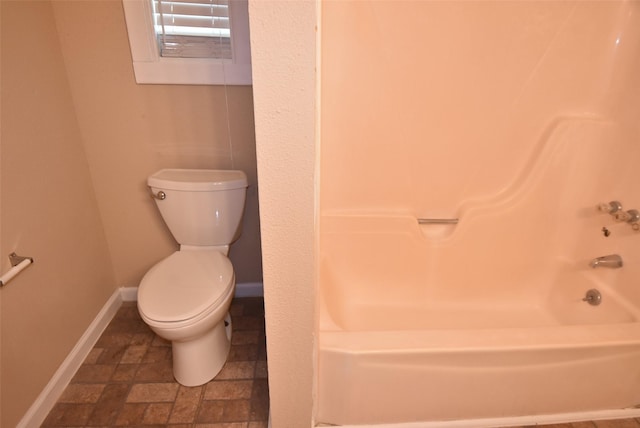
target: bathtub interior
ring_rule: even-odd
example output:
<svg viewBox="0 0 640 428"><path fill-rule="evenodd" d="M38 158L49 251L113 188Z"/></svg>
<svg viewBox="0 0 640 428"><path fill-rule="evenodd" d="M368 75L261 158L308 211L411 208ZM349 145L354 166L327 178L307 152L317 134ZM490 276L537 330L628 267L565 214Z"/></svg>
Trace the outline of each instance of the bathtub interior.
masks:
<svg viewBox="0 0 640 428"><path fill-rule="evenodd" d="M631 226L597 210L598 201L607 200L607 194L617 194L620 170L631 170L639 156L628 151L629 143L615 123L591 118L562 118L553 123L534 160L509 189L493 197L464 202L459 209L459 223L452 225L419 225L416 216L327 212L321 218L321 257L320 280L325 319L323 324L351 330L499 327L524 327L554 325L634 322L640 318L629 271L634 269L635 253L625 249L625 243L640 236ZM590 268L589 260L615 252L629 260L622 269ZM582 300L589 289L598 289L603 297L601 305L593 306ZM610 232L606 237L603 228Z"/></svg>

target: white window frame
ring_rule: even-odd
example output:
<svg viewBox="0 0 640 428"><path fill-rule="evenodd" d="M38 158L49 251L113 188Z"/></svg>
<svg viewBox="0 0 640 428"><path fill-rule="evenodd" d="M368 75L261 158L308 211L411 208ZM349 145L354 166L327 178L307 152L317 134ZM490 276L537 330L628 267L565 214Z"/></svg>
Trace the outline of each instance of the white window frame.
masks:
<svg viewBox="0 0 640 428"><path fill-rule="evenodd" d="M230 0L229 11L231 23L231 33L233 60L193 58L164 58L159 55L158 46L153 24L152 9L149 0L123 0L123 4L136 82L140 84L181 84L204 85L252 85L248 9L248 0Z"/></svg>

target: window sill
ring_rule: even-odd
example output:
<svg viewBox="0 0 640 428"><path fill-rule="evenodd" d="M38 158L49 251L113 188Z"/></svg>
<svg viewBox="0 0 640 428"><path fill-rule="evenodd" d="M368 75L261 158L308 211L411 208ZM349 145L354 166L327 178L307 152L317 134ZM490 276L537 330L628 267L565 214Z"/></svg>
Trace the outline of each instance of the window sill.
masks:
<svg viewBox="0 0 640 428"><path fill-rule="evenodd" d="M136 82L140 84L170 84L205 85L252 85L251 64L240 64L224 63L214 60L162 58L156 61L134 61L133 64Z"/></svg>

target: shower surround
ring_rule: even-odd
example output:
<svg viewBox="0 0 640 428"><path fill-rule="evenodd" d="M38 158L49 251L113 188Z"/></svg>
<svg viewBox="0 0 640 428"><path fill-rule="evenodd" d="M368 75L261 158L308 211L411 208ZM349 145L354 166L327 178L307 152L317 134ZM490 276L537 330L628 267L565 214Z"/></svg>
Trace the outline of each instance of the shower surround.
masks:
<svg viewBox="0 0 640 428"><path fill-rule="evenodd" d="M640 196L634 179L640 160L640 2L622 1L582 2L495 1L413 2L322 2L319 318L317 423L348 425L473 420L491 421L523 417L531 421L579 419L581 414L631 408L640 404L640 238L639 228L597 208L599 204L620 200L624 210L640 209ZM591 266L592 259L613 254L621 256L622 267ZM599 290L600 305L585 300L592 289Z"/></svg>

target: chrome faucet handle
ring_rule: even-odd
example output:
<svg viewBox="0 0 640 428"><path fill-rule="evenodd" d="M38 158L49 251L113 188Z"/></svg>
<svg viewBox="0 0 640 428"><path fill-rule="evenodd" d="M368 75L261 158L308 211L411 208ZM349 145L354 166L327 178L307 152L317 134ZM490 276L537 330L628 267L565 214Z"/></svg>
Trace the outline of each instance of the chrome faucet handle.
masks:
<svg viewBox="0 0 640 428"><path fill-rule="evenodd" d="M639 211L635 209L630 209L632 210L628 210L627 213L629 216L629 218L627 220L628 223L633 223L631 224L638 223L640 220L640 211Z"/></svg>
<svg viewBox="0 0 640 428"><path fill-rule="evenodd" d="M630 209L632 210L617 212L615 215L615 219L618 221L622 221L630 223L636 223L640 221L640 213L639 211L635 209Z"/></svg>
<svg viewBox="0 0 640 428"><path fill-rule="evenodd" d="M624 222L628 221L630 217L628 213L624 211L620 211L620 212L615 213L614 218L615 216L616 221L623 222Z"/></svg>
<svg viewBox="0 0 640 428"><path fill-rule="evenodd" d="M622 211L622 204L618 201L612 201L608 203L602 203L597 206L598 210L602 212L612 214L612 215L620 211Z"/></svg>

